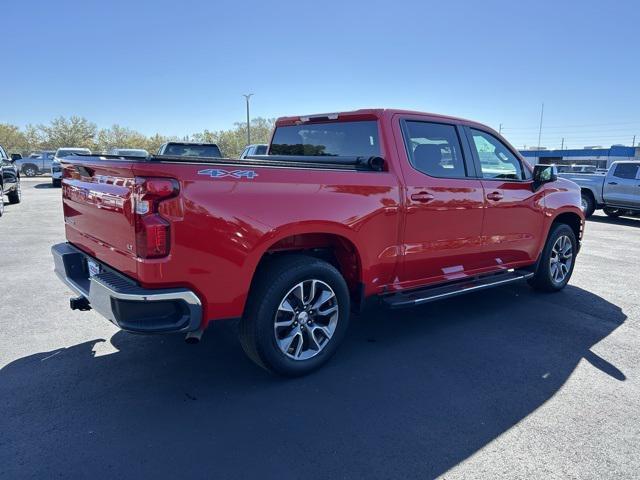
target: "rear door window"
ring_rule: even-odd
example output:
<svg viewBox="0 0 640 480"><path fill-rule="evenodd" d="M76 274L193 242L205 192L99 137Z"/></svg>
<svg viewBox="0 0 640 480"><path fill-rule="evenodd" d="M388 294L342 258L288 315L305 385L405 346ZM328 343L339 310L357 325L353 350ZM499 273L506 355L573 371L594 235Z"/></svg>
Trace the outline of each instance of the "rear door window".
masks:
<svg viewBox="0 0 640 480"><path fill-rule="evenodd" d="M380 156L380 151L377 121L355 121L348 122L305 123L300 125L280 126L276 128L269 151L269 155L304 156Z"/></svg>
<svg viewBox="0 0 640 480"><path fill-rule="evenodd" d="M462 178L468 176L457 132L455 126L451 125L417 121L406 121L404 130L405 142L411 164L417 170L432 177L449 178Z"/></svg>

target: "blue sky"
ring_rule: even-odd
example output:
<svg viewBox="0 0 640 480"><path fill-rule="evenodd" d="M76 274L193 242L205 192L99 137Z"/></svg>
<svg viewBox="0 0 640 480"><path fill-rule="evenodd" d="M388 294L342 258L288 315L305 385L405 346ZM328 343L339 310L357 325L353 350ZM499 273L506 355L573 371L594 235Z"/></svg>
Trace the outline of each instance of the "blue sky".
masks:
<svg viewBox="0 0 640 480"><path fill-rule="evenodd" d="M272 117L370 107L397 107L457 115L487 123L497 129L502 122L505 136L517 146L537 144L540 103L546 102L542 145L558 146L563 135L569 147L630 142L635 133L640 141L640 4L632 1L603 2L554 0L457 2L417 1L232 1L63 1L4 0L1 12L4 30L0 50L4 72L0 77L0 121L21 125L46 122L58 115L82 115L104 127L116 123L147 133L188 134L205 129L223 129L245 118L243 93L252 92L252 116Z"/></svg>

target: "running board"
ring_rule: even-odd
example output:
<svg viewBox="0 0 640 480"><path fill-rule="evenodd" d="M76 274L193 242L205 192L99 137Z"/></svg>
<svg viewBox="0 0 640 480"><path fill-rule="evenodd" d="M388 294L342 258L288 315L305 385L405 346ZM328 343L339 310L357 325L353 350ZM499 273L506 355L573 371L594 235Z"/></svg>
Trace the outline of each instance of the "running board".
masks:
<svg viewBox="0 0 640 480"><path fill-rule="evenodd" d="M459 295L502 285L526 279L532 277L535 273L525 270L510 270L502 273L468 279L445 285L430 287L419 290L415 290L405 293L396 293L382 297L382 302L388 307L394 309L414 306Z"/></svg>

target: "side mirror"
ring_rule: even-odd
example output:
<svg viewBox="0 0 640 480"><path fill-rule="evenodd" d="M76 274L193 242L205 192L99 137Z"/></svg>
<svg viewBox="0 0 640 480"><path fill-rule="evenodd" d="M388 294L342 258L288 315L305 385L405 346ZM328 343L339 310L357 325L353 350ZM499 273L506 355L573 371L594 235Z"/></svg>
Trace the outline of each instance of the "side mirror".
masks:
<svg viewBox="0 0 640 480"><path fill-rule="evenodd" d="M21 160L23 158L21 154L17 153L12 153L11 156L11 161Z"/></svg>
<svg viewBox="0 0 640 480"><path fill-rule="evenodd" d="M538 164L534 166L533 177L533 187L534 191L541 187L543 184L556 181L558 178L558 173L556 165L548 165Z"/></svg>

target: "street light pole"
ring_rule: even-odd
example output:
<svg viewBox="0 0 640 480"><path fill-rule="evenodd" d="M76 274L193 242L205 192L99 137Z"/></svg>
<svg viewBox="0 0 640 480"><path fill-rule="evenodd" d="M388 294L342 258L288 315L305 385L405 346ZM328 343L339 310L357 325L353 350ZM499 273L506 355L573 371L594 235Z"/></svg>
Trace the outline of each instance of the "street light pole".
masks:
<svg viewBox="0 0 640 480"><path fill-rule="evenodd" d="M249 100L252 95L253 97L253 93L249 93L251 94L243 94L246 100L246 109L247 131L247 145L251 145L250 128L250 119Z"/></svg>

